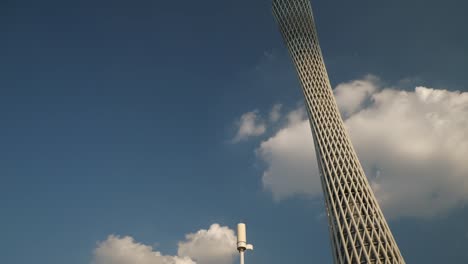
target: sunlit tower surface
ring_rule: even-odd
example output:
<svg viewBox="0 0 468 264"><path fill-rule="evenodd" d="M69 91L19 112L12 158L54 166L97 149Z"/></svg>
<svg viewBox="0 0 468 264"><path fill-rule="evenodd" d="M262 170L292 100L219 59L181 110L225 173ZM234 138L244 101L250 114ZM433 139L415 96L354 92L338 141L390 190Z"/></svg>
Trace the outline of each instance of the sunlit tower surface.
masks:
<svg viewBox="0 0 468 264"><path fill-rule="evenodd" d="M340 114L332 91L319 44L311 7L310 0L273 0L273 13L278 24L285 43L295 66L303 91L314 142L328 218L331 243L334 263L405 263L366 177L349 138Z"/></svg>

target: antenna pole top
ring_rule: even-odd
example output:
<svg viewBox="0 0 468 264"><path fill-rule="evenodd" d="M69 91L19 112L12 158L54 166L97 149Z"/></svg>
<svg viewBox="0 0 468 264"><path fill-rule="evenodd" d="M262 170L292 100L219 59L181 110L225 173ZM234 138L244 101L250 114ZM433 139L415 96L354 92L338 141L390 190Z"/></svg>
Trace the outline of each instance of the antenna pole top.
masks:
<svg viewBox="0 0 468 264"><path fill-rule="evenodd" d="M253 250L253 245L249 244L247 244L246 231L246 227L245 223L239 223L237 226L237 249L239 252L243 252L246 250Z"/></svg>

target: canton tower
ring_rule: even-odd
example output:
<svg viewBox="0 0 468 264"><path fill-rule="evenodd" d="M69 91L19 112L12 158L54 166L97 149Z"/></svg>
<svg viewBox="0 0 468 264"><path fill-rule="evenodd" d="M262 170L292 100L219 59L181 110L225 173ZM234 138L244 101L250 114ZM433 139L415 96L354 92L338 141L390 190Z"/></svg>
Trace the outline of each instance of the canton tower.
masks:
<svg viewBox="0 0 468 264"><path fill-rule="evenodd" d="M324 63L313 18L311 5L309 0L273 0L273 13L278 24L283 38L296 69L303 91L316 151L319 170L328 218L331 243L334 263L344 264L373 263L405 263L366 177L343 123L332 90Z"/></svg>

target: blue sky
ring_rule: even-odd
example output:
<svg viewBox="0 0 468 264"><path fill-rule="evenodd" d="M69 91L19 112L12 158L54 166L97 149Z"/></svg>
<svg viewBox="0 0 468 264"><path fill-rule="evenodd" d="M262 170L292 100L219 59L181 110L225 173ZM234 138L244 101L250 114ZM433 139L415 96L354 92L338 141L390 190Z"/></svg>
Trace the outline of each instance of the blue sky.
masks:
<svg viewBox="0 0 468 264"><path fill-rule="evenodd" d="M255 110L266 119L273 104L283 104L283 114L297 108L302 99L299 85L272 15L269 0L212 1L7 1L0 2L0 231L0 263L78 264L91 263L98 241L104 241L111 234L129 236L168 255L177 255L177 244L188 233L207 228L214 223L233 228L239 220L246 221L255 250L247 258L254 263L331 263L327 225L320 196L294 195L277 201L261 181L266 164L256 153L262 141L274 136L284 124L272 124L262 136L233 143L242 114ZM337 1L313 0L312 4L322 49L332 85L363 79L368 73L379 77L383 87L411 91L417 86L468 92L468 45L466 3L461 1ZM457 202L429 217L395 216L389 223L407 263L467 262L468 226L467 191L463 190L454 198Z"/></svg>

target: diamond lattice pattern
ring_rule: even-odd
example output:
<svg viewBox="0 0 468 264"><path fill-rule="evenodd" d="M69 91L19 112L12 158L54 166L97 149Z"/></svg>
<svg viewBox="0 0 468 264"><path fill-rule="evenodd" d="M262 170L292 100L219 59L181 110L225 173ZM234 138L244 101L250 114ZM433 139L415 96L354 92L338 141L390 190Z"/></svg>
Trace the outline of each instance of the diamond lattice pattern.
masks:
<svg viewBox="0 0 468 264"><path fill-rule="evenodd" d="M316 150L327 211L334 262L339 263L405 263L374 195L372 191L348 136L339 112L330 84L319 45L311 8L309 0L273 0L273 12L298 74L305 99Z"/></svg>

